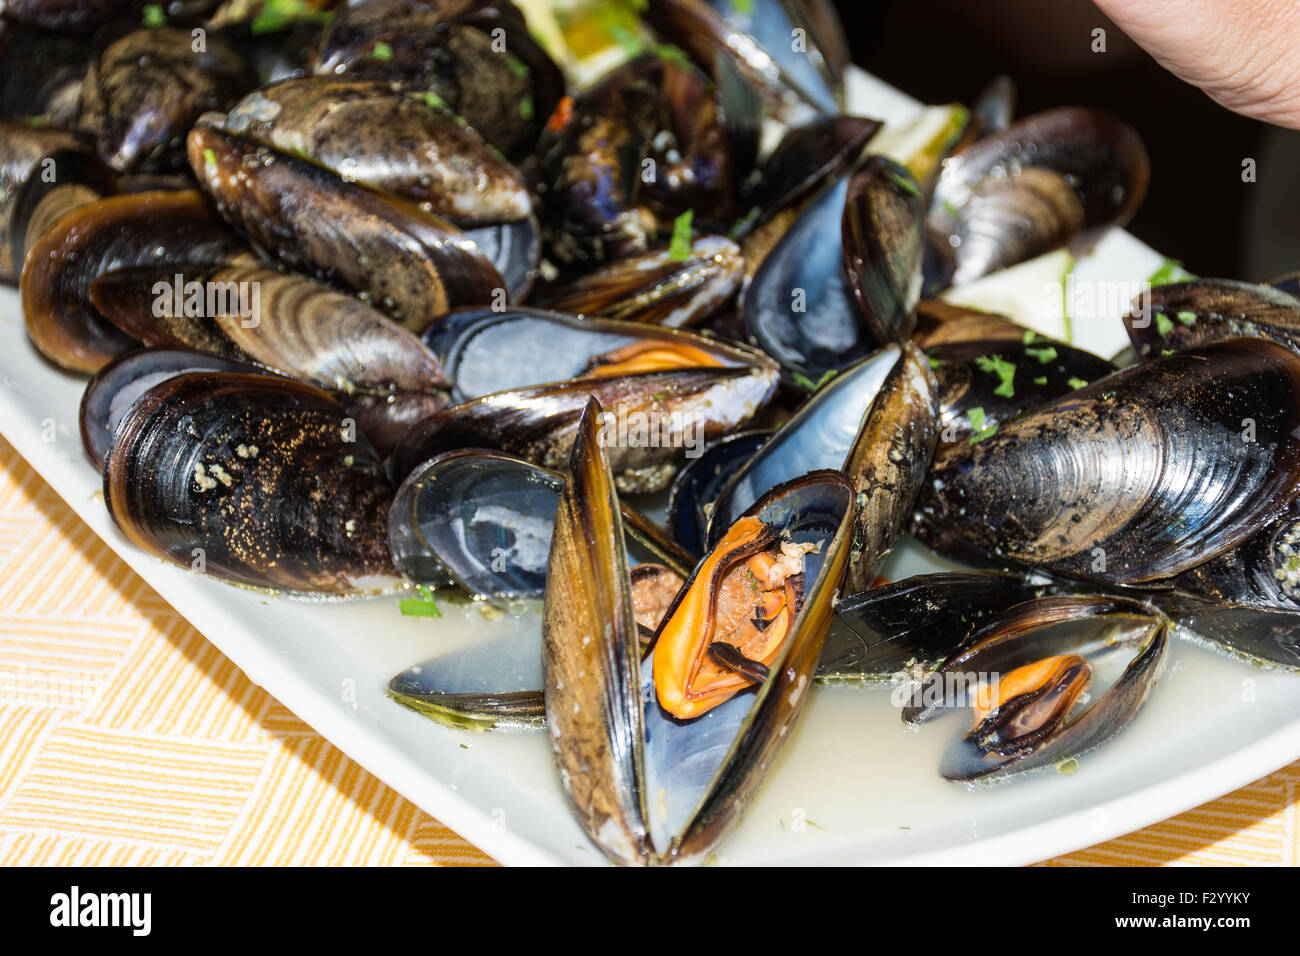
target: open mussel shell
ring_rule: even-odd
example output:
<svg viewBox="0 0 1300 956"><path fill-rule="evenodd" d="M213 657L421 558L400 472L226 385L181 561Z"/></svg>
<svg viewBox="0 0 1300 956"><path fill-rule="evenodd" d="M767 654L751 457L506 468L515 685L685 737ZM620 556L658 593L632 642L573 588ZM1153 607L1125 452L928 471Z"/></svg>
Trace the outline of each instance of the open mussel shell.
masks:
<svg viewBox="0 0 1300 956"><path fill-rule="evenodd" d="M1255 667L1283 668L1300 673L1300 616L1295 609L1284 609L1258 604L1258 594L1249 595L1253 603L1239 603L1176 589L1151 591L1148 597L1173 623L1179 636Z"/></svg>
<svg viewBox="0 0 1300 956"><path fill-rule="evenodd" d="M771 437L770 430L740 432L726 436L709 445L700 456L689 461L677 475L670 492L667 523L673 538L683 546L697 552L707 549L707 533L709 518L718 496L735 475Z"/></svg>
<svg viewBox="0 0 1300 956"><path fill-rule="evenodd" d="M322 280L356 292L377 309L413 329L419 329L456 306L492 302L497 290L506 291L505 280L472 240L454 226L407 203L357 183L349 182L325 168L202 124L189 133L189 159L202 187L212 196L221 215L269 254Z"/></svg>
<svg viewBox="0 0 1300 956"><path fill-rule="evenodd" d="M81 126L95 131L100 154L113 169L122 174L144 168L170 169L185 166L184 138L197 119L206 112L226 109L255 84L257 79L240 55L215 35L198 40L188 30L166 26L137 29L109 44L93 63L82 90Z"/></svg>
<svg viewBox="0 0 1300 956"><path fill-rule="evenodd" d="M992 572L950 572L920 575L845 596L836 602L834 615L816 673L817 681L829 684L889 683L912 669L940 663L952 657L980 626L1016 605L1053 593L1058 585L1045 578L1032 578L1021 574Z"/></svg>
<svg viewBox="0 0 1300 956"><path fill-rule="evenodd" d="M532 215L532 198L521 174L435 98L401 90L389 83L332 76L311 76L285 80L253 91L231 109L222 124L224 129L284 152L306 157L344 177L398 196L462 228L518 221Z"/></svg>
<svg viewBox="0 0 1300 956"><path fill-rule="evenodd" d="M956 258L951 283L957 285L1036 256L1068 243L1087 247L1104 229L1125 224L1144 198L1150 167L1142 140L1132 128L1108 114L1077 108L1058 108L1035 114L975 143L947 161L937 182L928 223Z"/></svg>
<svg viewBox="0 0 1300 956"><path fill-rule="evenodd" d="M1300 300L1288 293L1270 286L1232 280L1199 279L1158 286L1136 300L1133 307L1124 317L1124 325L1139 358L1155 357L1167 352L1240 336L1273 340L1294 349L1300 349Z"/></svg>
<svg viewBox="0 0 1300 956"><path fill-rule="evenodd" d="M823 114L839 112L843 102L843 73L848 60L846 39L833 5L825 0L664 0L650 5L646 15L658 31L688 52L700 63L713 64L719 54L727 55L752 83L763 89L769 99L779 101L792 94ZM803 36L803 45L792 42L794 36Z"/></svg>
<svg viewBox="0 0 1300 956"><path fill-rule="evenodd" d="M29 122L0 120L0 282L15 282L24 260L29 238L33 239L60 215L113 190L112 175L99 161L86 141L72 132Z"/></svg>
<svg viewBox="0 0 1300 956"><path fill-rule="evenodd" d="M163 266L180 262L229 262L248 255L247 246L213 211L200 194L192 191L150 192L111 197L90 203L67 213L31 244L19 285L26 327L33 342L48 359L67 369L91 374L113 357L133 347L137 341L106 321L90 302L90 285L98 275L111 269L140 265Z"/></svg>
<svg viewBox="0 0 1300 956"><path fill-rule="evenodd" d="M904 721L914 724L929 719L942 709L976 707L975 727L955 742L942 759L941 774L952 781L971 781L1048 766L1078 756L1110 739L1133 720L1157 679L1167 642L1169 621L1145 604L1120 598L1085 596L1051 596L1019 605L986 625L971 642L918 685L903 712Z"/></svg>
<svg viewBox="0 0 1300 956"><path fill-rule="evenodd" d="M842 220L842 239L845 274L862 316L876 342L904 341L910 338L915 321L914 309L920 297L924 246L925 201L919 184L906 168L886 158L873 155L849 182Z"/></svg>
<svg viewBox="0 0 1300 956"><path fill-rule="evenodd" d="M478 449L467 449L438 456L411 473L398 490L389 516L388 538L395 565L414 581L437 585L448 578L471 596L504 607L543 596L555 513L563 486L562 476L505 454ZM662 562L684 578L696 558L673 543L650 520L622 505L625 524L630 533L631 560Z"/></svg>
<svg viewBox="0 0 1300 956"><path fill-rule="evenodd" d="M919 502L915 534L941 553L960 559L1040 567L1069 576L1114 583L1138 583L1169 577L1230 550L1284 512L1300 488L1300 356L1281 346L1261 340L1231 339L1125 369L1015 419L977 442L941 444Z"/></svg>
<svg viewBox="0 0 1300 956"><path fill-rule="evenodd" d="M700 236L681 254L667 245L610 263L565 286L534 295L533 302L557 312L679 327L695 326L722 308L738 291L744 271L739 245L721 236Z"/></svg>
<svg viewBox="0 0 1300 956"><path fill-rule="evenodd" d="M711 547L746 509L772 488L812 469L842 470L857 490L857 508L847 589L851 592L872 586L876 570L903 532L938 439L938 395L924 355L914 348L890 345L832 379L770 438L734 476L719 495L711 513L708 540Z"/></svg>
<svg viewBox="0 0 1300 956"><path fill-rule="evenodd" d="M299 275L252 266L169 266L160 268L140 267L104 273L91 284L91 299L103 315L128 334L149 345L188 346L259 363L337 394L345 405L363 419L362 428L378 448L389 450L407 427L447 405L446 380L437 359L415 335L361 300Z"/></svg>
<svg viewBox="0 0 1300 956"><path fill-rule="evenodd" d="M391 587L395 581L385 533L393 491L378 457L339 404L318 388L279 377L222 373L188 373L168 379L138 398L122 418L103 466L105 500L114 522L132 544L176 565L234 583L292 593L349 594Z"/></svg>
<svg viewBox="0 0 1300 956"><path fill-rule="evenodd" d="M783 371L796 381L819 382L828 372L837 371L855 363L883 344L865 319L845 273L845 250L841 229L850 180L846 175L825 188L800 214L758 268L742 296L746 333L782 366Z"/></svg>
<svg viewBox="0 0 1300 956"><path fill-rule="evenodd" d="M1117 371L1111 363L1084 351L1029 333L1014 341L969 341L932 347L925 352L939 386L942 441L965 443L977 434L989 433L1018 415L1070 393Z"/></svg>
<svg viewBox="0 0 1300 956"><path fill-rule="evenodd" d="M717 843L750 800L803 705L830 615L830 596L846 564L852 491L840 475L815 473L774 491L751 514L759 522L817 550L804 556L805 599L765 680L712 709L704 719L680 722L659 711L653 679L654 658L642 662L613 478L598 439L600 408L594 401L584 413L556 521L543 619L543 674L548 726L561 779L579 822L606 856L622 864L667 863L697 859ZM693 574L659 632L676 626L671 618L697 585Z"/></svg>
<svg viewBox="0 0 1300 956"><path fill-rule="evenodd" d="M752 366L772 367L769 359L753 348L726 343L689 332L612 319L590 318L520 307L500 311L469 309L457 311L426 331L425 340L437 353L458 400L471 399L501 391L573 379L590 373L594 367L614 365L621 350L644 347L666 360L681 356L674 367L711 366L733 368Z"/></svg>
<svg viewBox="0 0 1300 956"><path fill-rule="evenodd" d="M535 215L520 220L466 228L465 234L500 273L505 282L509 301L522 301L528 297L538 277L542 251L542 241L540 225Z"/></svg>
<svg viewBox="0 0 1300 956"><path fill-rule="evenodd" d="M91 378L82 396L79 413L80 430L84 449L96 468L101 468L119 422L136 399L166 379L190 372L233 372L247 374L271 374L270 370L242 360L187 348L157 347L130 351L110 361Z"/></svg>

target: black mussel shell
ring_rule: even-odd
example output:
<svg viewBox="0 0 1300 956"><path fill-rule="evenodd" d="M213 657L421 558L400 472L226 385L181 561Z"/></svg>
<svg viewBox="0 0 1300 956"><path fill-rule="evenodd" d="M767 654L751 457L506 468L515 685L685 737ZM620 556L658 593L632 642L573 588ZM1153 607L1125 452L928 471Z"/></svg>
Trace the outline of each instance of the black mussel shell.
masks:
<svg viewBox="0 0 1300 956"><path fill-rule="evenodd" d="M140 28L109 44L95 60L83 86L80 125L95 132L101 157L120 174L144 168L172 169L185 167L184 138L197 119L206 112L226 109L256 84L256 78L240 55L215 36L194 37L190 31L170 27Z"/></svg>
<svg viewBox="0 0 1300 956"><path fill-rule="evenodd" d="M55 126L71 128L76 125L82 86L93 51L91 38L30 27L0 16L0 116L24 119L39 117Z"/></svg>
<svg viewBox="0 0 1300 956"><path fill-rule="evenodd" d="M199 193L192 191L152 192L111 197L81 206L63 216L31 244L19 285L26 327L33 342L48 359L69 370L92 374L113 357L133 347L137 341L103 319L90 301L90 285L97 276L110 269L139 265L161 266L192 262L229 262L248 255L247 245L215 213Z"/></svg>
<svg viewBox="0 0 1300 956"><path fill-rule="evenodd" d="M939 386L942 442L968 442L975 434L993 430L1018 415L1052 401L1113 373L1117 369L1109 362L1087 352L1028 332L1016 341L968 341L931 347L926 353Z"/></svg>
<svg viewBox="0 0 1300 956"><path fill-rule="evenodd" d="M1270 286L1232 280L1199 279L1159 286L1137 299L1123 321L1139 358L1157 357L1167 352L1240 336L1269 339L1300 350L1300 300L1289 293Z"/></svg>
<svg viewBox="0 0 1300 956"><path fill-rule="evenodd" d="M1015 419L976 441L941 445L918 507L916 535L941 553L968 560L1041 567L1066 575L1113 583L1140 583L1172 576L1238 546L1256 530L1281 515L1300 489L1300 357L1286 348L1263 340L1231 339L1125 369Z"/></svg>
<svg viewBox="0 0 1300 956"><path fill-rule="evenodd" d="M518 161L529 154L564 92L564 80L557 66L529 33L522 17L508 4L486 10L483 3L430 4L405 0L374 0L340 7L323 35L313 68L316 74L341 75L400 83L435 96L505 155Z"/></svg>
<svg viewBox="0 0 1300 956"><path fill-rule="evenodd" d="M1031 578L1020 574L992 572L954 572L920 575L844 596L836 602L835 613L817 671L817 679L824 683L888 682L915 666L947 660L988 620L1019 604L1055 592L1057 586L1045 578Z"/></svg>
<svg viewBox="0 0 1300 956"><path fill-rule="evenodd" d="M90 33L102 26L124 18L137 17L144 4L144 0L8 0L3 10L4 15L18 22L48 30L74 34Z"/></svg>
<svg viewBox="0 0 1300 956"><path fill-rule="evenodd" d="M477 246L456 227L407 203L342 178L322 167L212 128L199 125L189 134L189 158L202 187L212 196L220 213L271 255L326 282L352 290L400 323L417 330L456 306L491 302L506 291L505 281Z"/></svg>
<svg viewBox="0 0 1300 956"><path fill-rule="evenodd" d="M924 239L925 202L920 186L906 168L884 157L872 156L849 182L842 220L842 239L845 275L864 321L876 342L908 341L915 323L914 310L921 292Z"/></svg>
<svg viewBox="0 0 1300 956"><path fill-rule="evenodd" d="M706 448L700 456L689 461L681 470L672 485L668 507L668 527L674 539L683 546L699 553L706 551L709 517L721 492L739 470L771 437L770 431L745 431L726 436Z"/></svg>
<svg viewBox="0 0 1300 956"><path fill-rule="evenodd" d="M268 370L246 361L186 348L160 347L133 350L112 360L91 378L81 400L79 418L83 447L95 468L101 468L119 422L136 399L166 379L191 372L234 372L246 374L273 374Z"/></svg>
<svg viewBox="0 0 1300 956"><path fill-rule="evenodd" d="M532 198L522 176L440 102L383 82L328 76L293 78L253 91L230 110L221 126L226 131L288 153L302 156L345 177L394 195L463 228L519 221L532 215Z"/></svg>
<svg viewBox="0 0 1300 956"><path fill-rule="evenodd" d="M131 543L174 564L235 583L290 592L348 594L391 585L393 571L386 540L387 514L394 494L377 455L340 405L323 392L306 384L270 376L221 373L192 373L171 377L139 398L122 418L104 464L104 494L111 517Z"/></svg>
<svg viewBox="0 0 1300 956"><path fill-rule="evenodd" d="M1065 595L1045 597L1016 606L983 627L966 646L915 687L902 716L909 725L929 719L942 709L969 707L982 696L991 711L972 731L956 741L945 755L941 772L946 779L965 782L1043 767L1080 755L1112 738L1133 720L1157 679L1168 639L1168 620L1147 605L1123 598ZM1019 692L1000 701L992 689L1019 668L1056 657L1071 674L1057 673L1066 683L1044 683L1011 690ZM1077 694L1086 688L1087 697L1059 696Z"/></svg>
<svg viewBox="0 0 1300 956"><path fill-rule="evenodd" d="M42 124L20 121L0 120L0 282L15 282L21 269L29 239L34 239L58 216L113 190L113 176L99 161L88 142L76 134Z"/></svg>
<svg viewBox="0 0 1300 956"><path fill-rule="evenodd" d="M1138 133L1124 123L1104 113L1076 108L1057 108L1030 116L969 146L946 162L936 185L929 220L932 230L951 248L956 260L951 282L958 285L1069 243L1086 248L1108 228L1124 226L1144 197L1150 170L1146 152Z"/></svg>

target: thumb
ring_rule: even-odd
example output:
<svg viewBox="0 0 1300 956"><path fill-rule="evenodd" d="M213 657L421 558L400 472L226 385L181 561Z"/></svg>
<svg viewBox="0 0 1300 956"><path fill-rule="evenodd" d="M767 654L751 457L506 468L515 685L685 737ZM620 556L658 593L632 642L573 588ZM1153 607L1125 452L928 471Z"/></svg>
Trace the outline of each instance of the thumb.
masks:
<svg viewBox="0 0 1300 956"><path fill-rule="evenodd" d="M1165 67L1184 80L1199 87L1220 104L1244 115L1300 130L1300 58L1293 53L1300 45L1300 4L1292 0L1095 0L1098 7Z"/></svg>

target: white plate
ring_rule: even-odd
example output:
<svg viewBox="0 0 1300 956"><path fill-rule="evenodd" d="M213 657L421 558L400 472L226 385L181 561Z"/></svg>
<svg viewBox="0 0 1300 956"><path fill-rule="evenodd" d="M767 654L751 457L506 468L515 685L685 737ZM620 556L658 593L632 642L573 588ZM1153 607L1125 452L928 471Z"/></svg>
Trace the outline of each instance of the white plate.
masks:
<svg viewBox="0 0 1300 956"><path fill-rule="evenodd" d="M1165 676L1132 726L1115 741L1081 760L1079 771L1068 777L1053 772L974 792L942 782L935 769L948 728L905 732L885 690L817 689L761 795L716 855L720 863L1026 863L1069 852L1153 823L1245 785L1300 757L1300 677L1255 670L1181 643L1173 645ZM390 675L421 659L508 631L513 621L486 621L474 608L447 606L442 620L401 617L395 599L313 604L265 598L164 564L131 547L109 522L97 474L82 455L76 421L83 380L58 372L42 360L26 337L15 292L0 288L0 431L67 502L127 563L250 677L357 762L495 858L509 864L595 864L603 861L573 819L557 781L545 734L480 734L448 730L387 700L383 689ZM1075 271L1080 280L1138 280L1151 274L1161 258L1128 236L1115 234ZM902 121L918 107L909 99L860 73L852 82L857 112ZM1124 343L1114 315L1075 328L1079 343L1108 354ZM937 566L917 549L903 548L888 570L893 577Z"/></svg>

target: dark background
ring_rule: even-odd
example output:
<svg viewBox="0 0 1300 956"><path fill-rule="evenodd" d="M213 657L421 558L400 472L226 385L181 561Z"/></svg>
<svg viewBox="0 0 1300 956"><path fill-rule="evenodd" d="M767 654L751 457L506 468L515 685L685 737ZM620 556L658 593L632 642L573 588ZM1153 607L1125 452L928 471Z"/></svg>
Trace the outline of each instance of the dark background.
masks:
<svg viewBox="0 0 1300 956"><path fill-rule="evenodd" d="M1077 105L1108 110L1126 119L1142 134L1151 158L1151 184L1146 200L1128 229L1163 254L1180 259L1196 274L1262 280L1300 267L1300 253L1290 225L1300 213L1296 186L1300 136L1233 114L1169 73L1132 42L1088 0L837 0L855 63L925 103L971 102L990 79L1003 72L1015 79L1019 93L1017 116L1054 106ZM1242 182L1242 160L1256 157L1258 182ZM1092 30L1106 29L1107 53L1092 53Z"/></svg>

